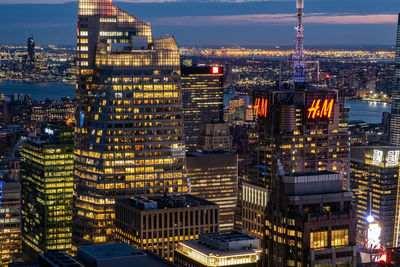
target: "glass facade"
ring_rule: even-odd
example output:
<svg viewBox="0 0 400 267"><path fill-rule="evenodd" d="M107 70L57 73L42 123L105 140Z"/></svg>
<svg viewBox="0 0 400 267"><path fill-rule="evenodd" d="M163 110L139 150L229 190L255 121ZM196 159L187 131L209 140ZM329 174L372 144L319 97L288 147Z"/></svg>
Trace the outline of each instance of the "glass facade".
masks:
<svg viewBox="0 0 400 267"><path fill-rule="evenodd" d="M71 251L72 241L73 186L73 128L64 127L58 131L53 128L44 128L48 135L37 138L28 139L22 143L20 148L21 158L22 212L22 234L24 250L31 257L52 250L67 251Z"/></svg>
<svg viewBox="0 0 400 267"><path fill-rule="evenodd" d="M114 240L115 197L144 193L167 193L187 191L184 175L184 149L182 99L180 84L180 69L178 48L173 37L152 38L150 24L130 15L116 6L109 0L79 0L77 57L78 77L76 94L78 105L76 113L77 126L75 133L75 168L76 190L74 222L74 242L78 245L109 242Z"/></svg>
<svg viewBox="0 0 400 267"><path fill-rule="evenodd" d="M220 208L219 230L233 230L234 226L234 210L237 205L238 183L238 170L237 155L228 153L187 153L187 174L190 185L191 194L198 197L218 204Z"/></svg>
<svg viewBox="0 0 400 267"><path fill-rule="evenodd" d="M390 125L390 141L391 145L400 146L400 13L399 18L397 30L396 52L395 61L395 67L394 82L392 92L391 120Z"/></svg>
<svg viewBox="0 0 400 267"><path fill-rule="evenodd" d="M181 67L182 75L182 88L184 112L186 151L190 152L201 151L203 149L200 143L200 137L204 124L214 122L223 122L223 68L216 66L194 66L190 67Z"/></svg>

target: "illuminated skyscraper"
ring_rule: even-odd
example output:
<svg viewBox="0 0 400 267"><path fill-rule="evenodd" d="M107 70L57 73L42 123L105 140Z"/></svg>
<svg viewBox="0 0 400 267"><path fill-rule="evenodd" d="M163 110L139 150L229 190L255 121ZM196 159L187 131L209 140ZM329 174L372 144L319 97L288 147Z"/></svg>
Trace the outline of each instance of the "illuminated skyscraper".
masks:
<svg viewBox="0 0 400 267"><path fill-rule="evenodd" d="M396 51L395 62L395 67L394 82L392 92L391 120L390 123L390 141L391 145L400 146L400 13L399 16L397 31Z"/></svg>
<svg viewBox="0 0 400 267"><path fill-rule="evenodd" d="M29 38L28 39L27 46L28 58L30 62L34 62L35 60L36 55L35 54L36 50L35 52L35 42L33 36Z"/></svg>
<svg viewBox="0 0 400 267"><path fill-rule="evenodd" d="M202 147L200 138L202 129L205 123L218 122L222 122L223 118L223 68L216 66L197 66L185 67L183 65L181 69L182 73L182 87L184 114L184 129L186 141L186 151L191 152L202 151Z"/></svg>
<svg viewBox="0 0 400 267"><path fill-rule="evenodd" d="M233 230L234 226L234 210L237 205L238 189L238 162L237 155L235 154L224 152L225 153L211 152L193 152L187 154L187 174L190 185L191 194L198 197L218 204L220 208L220 219L219 230Z"/></svg>
<svg viewBox="0 0 400 267"><path fill-rule="evenodd" d="M114 239L115 225L115 198L140 193L167 193L188 191L184 182L184 148L182 102L180 86L180 63L178 47L173 37L152 38L150 24L131 15L114 5L111 0L79 0L78 17L78 62L77 101L75 151L75 168L76 190L74 226L74 242L78 245L109 242Z"/></svg>
<svg viewBox="0 0 400 267"><path fill-rule="evenodd" d="M280 168L286 172L320 171L327 170L339 172L343 175L343 190L348 188L347 174L348 170L348 154L349 150L348 131L340 129L340 110L339 105L340 101L337 90L316 88L309 85L307 89L295 91L281 90L261 91L254 94L254 113L257 117L258 129L258 144L253 154L253 163L249 175L251 181L268 188L274 188L274 178Z"/></svg>
<svg viewBox="0 0 400 267"><path fill-rule="evenodd" d="M52 127L44 127L42 136L25 140L20 146L21 162L22 208L22 236L24 253L30 257L34 257L42 253L52 250L67 251L71 251L72 245L73 186L73 128L67 127Z"/></svg>
<svg viewBox="0 0 400 267"><path fill-rule="evenodd" d="M357 242L360 247L366 247L365 236L370 223L366 219L371 215L378 222L381 228L380 243L386 247L397 247L400 235L398 208L399 203L396 200L399 195L398 189L399 175L399 158L400 152L399 147L376 147L351 147L350 170L350 186L354 195L353 199L355 212L357 217Z"/></svg>
<svg viewBox="0 0 400 267"><path fill-rule="evenodd" d="M266 250L266 266L282 267L287 266L356 266L357 252L355 241L355 217L351 208L352 192L342 190L341 174L327 171L320 172L288 173L278 177L276 190L272 192L266 210L265 230Z"/></svg>

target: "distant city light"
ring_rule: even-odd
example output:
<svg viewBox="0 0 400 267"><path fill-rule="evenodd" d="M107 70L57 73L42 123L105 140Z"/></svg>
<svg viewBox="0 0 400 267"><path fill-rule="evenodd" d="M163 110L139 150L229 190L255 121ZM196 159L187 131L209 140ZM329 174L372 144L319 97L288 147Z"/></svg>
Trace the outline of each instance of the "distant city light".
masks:
<svg viewBox="0 0 400 267"><path fill-rule="evenodd" d="M219 72L219 67L215 66L213 67L212 68L212 73L214 74L218 74Z"/></svg>

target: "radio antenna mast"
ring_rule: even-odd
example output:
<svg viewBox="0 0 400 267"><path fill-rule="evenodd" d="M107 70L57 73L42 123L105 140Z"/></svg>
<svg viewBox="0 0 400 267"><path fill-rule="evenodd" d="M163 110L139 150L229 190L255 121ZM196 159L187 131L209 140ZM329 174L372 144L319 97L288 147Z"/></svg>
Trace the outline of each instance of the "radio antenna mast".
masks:
<svg viewBox="0 0 400 267"><path fill-rule="evenodd" d="M297 21L296 32L297 30L296 39L296 50L294 56L293 54L294 66L294 83L296 84L300 83L304 83L306 78L305 68L306 66L304 49L303 20L303 12L304 4L303 0L297 0Z"/></svg>

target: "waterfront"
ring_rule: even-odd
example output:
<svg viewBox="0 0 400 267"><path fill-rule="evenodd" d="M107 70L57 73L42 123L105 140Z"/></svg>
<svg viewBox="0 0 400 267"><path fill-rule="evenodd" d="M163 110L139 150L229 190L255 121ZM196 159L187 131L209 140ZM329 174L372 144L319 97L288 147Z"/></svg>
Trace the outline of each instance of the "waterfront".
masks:
<svg viewBox="0 0 400 267"><path fill-rule="evenodd" d="M26 95L30 95L33 99L41 101L48 99L60 99L63 97L68 97L75 98L75 87L72 85L60 82L48 83L32 83L9 81L0 81L0 94L11 95L11 94L18 93Z"/></svg>
<svg viewBox="0 0 400 267"><path fill-rule="evenodd" d="M382 117L382 112L391 112L391 104L387 103L371 102L356 100L346 100L346 106L350 106L350 116L349 120L351 121L356 120L360 120L364 121L368 123L381 123Z"/></svg>
<svg viewBox="0 0 400 267"><path fill-rule="evenodd" d="M16 93L27 94L31 96L33 99L41 101L47 98L52 99L60 99L67 96L68 97L75 98L75 87L72 85L58 82L54 83L26 83L22 82L0 81L0 94L4 94L8 95ZM391 105L387 103L368 102L356 100L347 100L345 105L350 106L350 120L362 120L371 123L381 123L382 112L390 112ZM225 97L225 105L234 95L228 93Z"/></svg>

